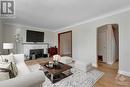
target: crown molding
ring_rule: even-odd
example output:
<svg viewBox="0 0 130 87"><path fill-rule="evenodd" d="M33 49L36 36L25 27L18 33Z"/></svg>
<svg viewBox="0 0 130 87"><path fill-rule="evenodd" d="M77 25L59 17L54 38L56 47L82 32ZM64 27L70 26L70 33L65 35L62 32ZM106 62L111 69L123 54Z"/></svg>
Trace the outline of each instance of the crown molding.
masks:
<svg viewBox="0 0 130 87"><path fill-rule="evenodd" d="M83 24L95 21L101 19L115 15L120 14L125 12L130 11L130 5L129 7L125 7L127 8L117 10L104 15L103 15L93 18L90 19L82 22L76 23L72 25L67 27L61 28L55 31L56 32L58 32L64 30L68 28L70 28Z"/></svg>
<svg viewBox="0 0 130 87"><path fill-rule="evenodd" d="M54 32L56 32L50 29L46 29L37 27L29 26L21 24L10 23L8 22L3 22L3 24L11 25L24 27L31 28L32 28L36 29L34 28L46 31Z"/></svg>

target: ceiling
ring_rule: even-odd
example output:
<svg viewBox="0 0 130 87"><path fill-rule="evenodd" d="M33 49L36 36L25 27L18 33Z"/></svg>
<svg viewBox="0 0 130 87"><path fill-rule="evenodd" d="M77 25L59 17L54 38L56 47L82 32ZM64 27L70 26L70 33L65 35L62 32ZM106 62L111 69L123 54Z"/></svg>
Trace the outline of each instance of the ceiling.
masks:
<svg viewBox="0 0 130 87"><path fill-rule="evenodd" d="M73 25L74 24L79 23L84 21L89 20L93 18L107 14L111 12L116 11L122 9L123 9L130 6L130 0L15 0L15 8L16 18L12 19L8 19L4 20L5 22L24 25L30 26L47 29L54 30L52 31L56 30Z"/></svg>

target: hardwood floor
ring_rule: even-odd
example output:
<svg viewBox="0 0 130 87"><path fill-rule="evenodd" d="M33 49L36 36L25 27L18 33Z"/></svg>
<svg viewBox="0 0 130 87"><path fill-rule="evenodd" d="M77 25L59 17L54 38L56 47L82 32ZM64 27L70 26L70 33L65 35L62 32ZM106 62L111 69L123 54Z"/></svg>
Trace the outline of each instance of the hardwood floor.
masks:
<svg viewBox="0 0 130 87"><path fill-rule="evenodd" d="M24 62L28 65L32 65L41 63L45 63L51 60L51 58L38 58L40 59L26 61Z"/></svg>
<svg viewBox="0 0 130 87"><path fill-rule="evenodd" d="M117 62L112 65L110 65L102 63L98 63L98 67L99 65L98 69L103 72L104 72L104 76L99 80L97 82L94 86L95 87L130 87L130 77L125 76L121 75L119 75L117 74L118 70L118 62Z"/></svg>

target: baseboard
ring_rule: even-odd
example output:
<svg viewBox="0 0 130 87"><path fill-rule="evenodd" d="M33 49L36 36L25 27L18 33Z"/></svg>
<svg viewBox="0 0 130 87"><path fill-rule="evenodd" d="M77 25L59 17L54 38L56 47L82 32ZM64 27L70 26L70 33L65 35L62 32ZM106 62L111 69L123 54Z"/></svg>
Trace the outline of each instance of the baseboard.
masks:
<svg viewBox="0 0 130 87"><path fill-rule="evenodd" d="M115 62L107 62L107 64L111 65Z"/></svg>
<svg viewBox="0 0 130 87"><path fill-rule="evenodd" d="M130 76L130 72L129 72L118 70L118 73L126 76Z"/></svg>

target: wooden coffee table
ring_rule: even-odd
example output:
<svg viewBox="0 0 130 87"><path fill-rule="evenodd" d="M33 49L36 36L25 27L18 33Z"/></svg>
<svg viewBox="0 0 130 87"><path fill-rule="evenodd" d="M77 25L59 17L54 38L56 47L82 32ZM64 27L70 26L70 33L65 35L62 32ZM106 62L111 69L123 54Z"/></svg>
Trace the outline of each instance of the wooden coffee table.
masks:
<svg viewBox="0 0 130 87"><path fill-rule="evenodd" d="M44 63L39 64L47 70L47 72L45 72L46 75L51 81L53 83L57 82L64 78L69 76L72 75L71 71L70 70L72 67L66 64L60 63L59 61L59 64L60 68L52 67L54 68L49 68L45 65L49 63L48 62L46 63L42 64ZM66 71L70 72L69 73L69 74L66 75L62 73ZM60 75L61 75L61 76L60 77Z"/></svg>

